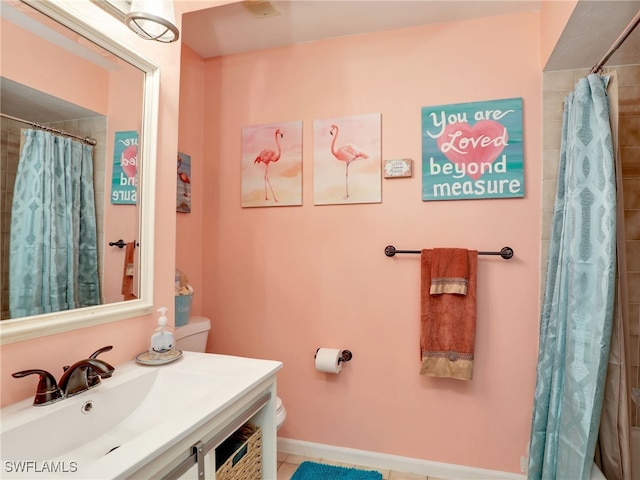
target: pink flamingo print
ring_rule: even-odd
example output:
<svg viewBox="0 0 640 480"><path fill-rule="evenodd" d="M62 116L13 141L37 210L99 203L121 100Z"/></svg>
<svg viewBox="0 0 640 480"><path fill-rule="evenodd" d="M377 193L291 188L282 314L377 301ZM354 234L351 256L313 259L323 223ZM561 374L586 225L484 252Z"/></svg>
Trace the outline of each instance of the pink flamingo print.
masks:
<svg viewBox="0 0 640 480"><path fill-rule="evenodd" d="M266 165L265 170L264 178L265 200L268 200L267 185L269 186L275 202L278 202L277 198L271 185L268 175L269 164L277 162L280 158L281 154L281 149L279 141L279 138L283 138L283 134L280 129L276 129L275 134L275 140L277 148L277 152L272 149L268 148L263 149L254 161L254 165L261 162Z"/></svg>
<svg viewBox="0 0 640 480"><path fill-rule="evenodd" d="M335 146L339 130L336 124L330 126L330 133L333 137L331 145L331 152L335 158L341 161L344 161L346 165L345 184L346 194L344 199L349 199L348 180L348 170L351 162L360 159L365 159L369 158L367 154L361 151L355 146L350 144L346 144L340 147L336 151Z"/></svg>
<svg viewBox="0 0 640 480"><path fill-rule="evenodd" d="M188 175L184 172L180 171L181 163L182 165L182 160L180 156L178 156L177 159L178 162L177 167L177 174L179 178L183 183L184 191L183 196L188 197L189 195L190 183L190 179Z"/></svg>

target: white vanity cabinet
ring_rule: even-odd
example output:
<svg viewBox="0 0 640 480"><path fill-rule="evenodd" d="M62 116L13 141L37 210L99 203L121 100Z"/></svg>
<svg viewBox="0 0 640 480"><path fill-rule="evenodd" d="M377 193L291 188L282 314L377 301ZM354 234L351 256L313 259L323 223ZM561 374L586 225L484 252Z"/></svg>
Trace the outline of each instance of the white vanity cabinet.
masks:
<svg viewBox="0 0 640 480"><path fill-rule="evenodd" d="M126 477L135 479L142 478L149 478L196 480L212 480L216 478L216 448L247 422L261 428L261 444L262 470L264 479L275 479L277 467L276 460L277 453L276 436L276 370L280 368L275 362L270 362L275 369L256 382L255 378L249 388L237 395L213 416L205 419L191 431L175 439L174 443L160 455ZM242 359L246 362L266 362L261 360Z"/></svg>
<svg viewBox="0 0 640 480"><path fill-rule="evenodd" d="M178 479L187 480L214 480L216 476L216 448L247 422L261 428L262 471L264 479L276 479L276 464L275 383L268 383L255 389L240 401L235 404L227 411L201 427L176 444L159 458L133 474L131 478L160 478L168 480ZM170 458L174 458L170 462L166 460Z"/></svg>

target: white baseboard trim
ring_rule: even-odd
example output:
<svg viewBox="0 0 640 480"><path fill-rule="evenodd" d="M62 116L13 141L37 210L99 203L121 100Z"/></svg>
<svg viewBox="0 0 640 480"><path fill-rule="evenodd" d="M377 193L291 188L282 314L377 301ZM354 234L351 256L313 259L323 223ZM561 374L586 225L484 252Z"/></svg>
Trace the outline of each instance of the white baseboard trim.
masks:
<svg viewBox="0 0 640 480"><path fill-rule="evenodd" d="M523 480L527 477L521 474L436 462L413 458L322 444L286 438L278 437L277 442L278 452L357 465L386 470L394 470L446 479L467 480Z"/></svg>

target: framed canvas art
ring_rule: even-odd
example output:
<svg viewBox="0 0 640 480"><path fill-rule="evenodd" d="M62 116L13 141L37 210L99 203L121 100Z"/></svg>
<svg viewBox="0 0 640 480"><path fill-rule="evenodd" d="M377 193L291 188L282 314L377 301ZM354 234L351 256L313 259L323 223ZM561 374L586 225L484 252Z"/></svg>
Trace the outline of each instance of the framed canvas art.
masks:
<svg viewBox="0 0 640 480"><path fill-rule="evenodd" d="M189 155L179 152L177 156L177 179L176 212L188 213L191 212L191 158Z"/></svg>
<svg viewBox="0 0 640 480"><path fill-rule="evenodd" d="M524 171L522 97L487 101L427 107L422 107L422 201L461 200L495 198L516 198L524 196Z"/></svg>
<svg viewBox="0 0 640 480"><path fill-rule="evenodd" d="M241 203L242 207L286 206L302 205L302 121L287 122L243 127L242 132L242 196Z"/></svg>
<svg viewBox="0 0 640 480"><path fill-rule="evenodd" d="M319 205L334 204L381 203L381 181L382 177L381 156L381 113L368 114L318 120L314 120L314 204Z"/></svg>
<svg viewBox="0 0 640 480"><path fill-rule="evenodd" d="M122 131L120 132L115 132L114 145L114 157L112 179L111 203L121 205L137 205L137 168L138 160L137 156L138 142L138 135L137 131Z"/></svg>

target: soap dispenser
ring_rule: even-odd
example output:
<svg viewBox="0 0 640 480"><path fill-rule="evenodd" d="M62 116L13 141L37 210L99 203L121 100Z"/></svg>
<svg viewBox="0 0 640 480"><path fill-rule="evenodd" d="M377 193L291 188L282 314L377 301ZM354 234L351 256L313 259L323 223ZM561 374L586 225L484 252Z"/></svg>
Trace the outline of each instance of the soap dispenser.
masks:
<svg viewBox="0 0 640 480"><path fill-rule="evenodd" d="M167 307L162 307L157 310L160 314L157 326L151 336L149 352L165 353L173 349L175 343L173 329L171 326L167 325L167 319L166 315Z"/></svg>

